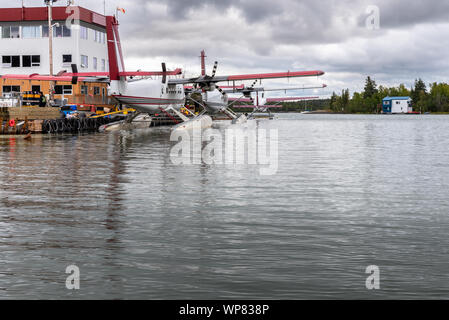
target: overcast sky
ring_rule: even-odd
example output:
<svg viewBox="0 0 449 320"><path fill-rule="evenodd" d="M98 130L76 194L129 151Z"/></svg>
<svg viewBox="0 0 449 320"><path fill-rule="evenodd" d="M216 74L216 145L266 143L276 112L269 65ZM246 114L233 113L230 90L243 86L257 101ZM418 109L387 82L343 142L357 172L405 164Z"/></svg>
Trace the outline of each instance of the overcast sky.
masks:
<svg viewBox="0 0 449 320"><path fill-rule="evenodd" d="M301 70L324 70L326 75L318 79L296 79L288 81L264 82L266 86L327 83L329 90L316 92L323 94L348 88L352 91L362 89L364 80L368 74L380 84L391 85L406 84L409 88L415 78L422 77L426 83L438 81L446 82L449 75L449 0L239 0L106 0L107 14L113 14L118 5L126 10L126 14L120 14L120 29L125 54L127 69L159 69L162 61L167 62L170 68L183 67L189 76L199 73L199 51L205 48L208 58L207 63L210 71L215 60L219 61L218 75ZM76 0L75 4L103 13L103 0ZM0 0L2 7L21 6L21 0ZM42 5L44 0L25 0L25 6ZM380 23L377 29L374 6L378 6ZM66 0L60 0L59 4L66 4ZM365 25L368 20L370 28Z"/></svg>

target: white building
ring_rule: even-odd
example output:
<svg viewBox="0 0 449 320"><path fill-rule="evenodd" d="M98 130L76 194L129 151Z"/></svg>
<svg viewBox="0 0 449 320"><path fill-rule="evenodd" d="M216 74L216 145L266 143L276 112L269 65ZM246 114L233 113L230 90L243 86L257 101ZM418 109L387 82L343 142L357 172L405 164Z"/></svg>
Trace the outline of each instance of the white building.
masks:
<svg viewBox="0 0 449 320"><path fill-rule="evenodd" d="M412 99L409 97L387 97L383 99L383 113L386 114L392 114L411 113L413 112L412 103Z"/></svg>
<svg viewBox="0 0 449 320"><path fill-rule="evenodd" d="M106 17L102 15L81 7L53 7L53 24L59 23L59 26L53 26L53 61L55 74L62 70L71 71L71 64L77 64L79 72L108 72L108 58L106 30ZM48 7L33 7L31 8L0 8L0 75L11 74L49 74L50 70L49 61L48 17ZM68 18L76 18L66 23Z"/></svg>

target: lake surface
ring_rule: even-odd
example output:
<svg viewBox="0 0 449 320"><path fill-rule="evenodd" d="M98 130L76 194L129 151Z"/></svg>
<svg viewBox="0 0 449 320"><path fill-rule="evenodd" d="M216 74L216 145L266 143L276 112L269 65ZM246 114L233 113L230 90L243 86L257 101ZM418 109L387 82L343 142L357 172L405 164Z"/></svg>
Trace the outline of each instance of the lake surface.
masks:
<svg viewBox="0 0 449 320"><path fill-rule="evenodd" d="M339 299L380 299L449 298L449 116L290 115L286 114L273 121L263 120L255 124L261 129L278 129L279 159L277 174L262 176L257 165L174 165L169 157L172 146L169 129L151 129L133 132L105 134L34 136L31 142L18 137L0 137L0 299ZM80 268L81 288L75 291L66 289L66 267L74 264ZM376 265L380 270L380 290L370 291L365 287L366 267Z"/></svg>

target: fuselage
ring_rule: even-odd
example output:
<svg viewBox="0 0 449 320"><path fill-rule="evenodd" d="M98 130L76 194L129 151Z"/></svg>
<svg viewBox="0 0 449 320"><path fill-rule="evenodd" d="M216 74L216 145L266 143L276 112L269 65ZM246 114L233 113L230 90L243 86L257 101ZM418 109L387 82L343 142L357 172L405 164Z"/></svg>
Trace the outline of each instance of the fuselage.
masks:
<svg viewBox="0 0 449 320"><path fill-rule="evenodd" d="M136 110L139 112L146 113L153 115L159 113L169 107L179 110L184 106L185 96L183 85L170 85L162 83L160 79L144 79L139 81L129 82L124 85L122 81L117 91L112 93L112 96L120 103Z"/></svg>

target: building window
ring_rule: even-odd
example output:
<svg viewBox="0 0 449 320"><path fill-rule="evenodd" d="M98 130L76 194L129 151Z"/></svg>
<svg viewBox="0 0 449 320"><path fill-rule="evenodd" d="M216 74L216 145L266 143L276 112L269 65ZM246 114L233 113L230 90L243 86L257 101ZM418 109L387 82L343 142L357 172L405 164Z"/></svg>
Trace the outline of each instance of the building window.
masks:
<svg viewBox="0 0 449 320"><path fill-rule="evenodd" d="M100 87L94 87L94 95L100 95Z"/></svg>
<svg viewBox="0 0 449 320"><path fill-rule="evenodd" d="M63 25L53 27L53 37L71 37L71 29L69 28L64 24L61 24ZM42 37L49 37L49 31L48 25L44 25L42 28Z"/></svg>
<svg viewBox="0 0 449 320"><path fill-rule="evenodd" d="M21 90L20 86L3 86L3 93L20 93L21 91Z"/></svg>
<svg viewBox="0 0 449 320"><path fill-rule="evenodd" d="M41 92L41 86L39 85L33 85L32 88L32 90L30 91L35 92Z"/></svg>
<svg viewBox="0 0 449 320"><path fill-rule="evenodd" d="M22 56L22 67L39 67L40 65L40 55L26 55Z"/></svg>
<svg viewBox="0 0 449 320"><path fill-rule="evenodd" d="M106 71L106 63L105 59L102 59L102 63L101 61L102 65L101 68L102 71Z"/></svg>
<svg viewBox="0 0 449 320"><path fill-rule="evenodd" d="M88 95L88 87L86 86L81 86L81 94L86 95Z"/></svg>
<svg viewBox="0 0 449 320"><path fill-rule="evenodd" d="M93 66L94 70L97 70L98 68L98 60L95 56L93 59Z"/></svg>
<svg viewBox="0 0 449 320"><path fill-rule="evenodd" d="M39 26L23 26L22 29L22 38L28 39L33 38L40 38L41 36L41 27Z"/></svg>
<svg viewBox="0 0 449 320"><path fill-rule="evenodd" d="M20 67L20 56L3 56L2 59L2 65L4 68L19 67Z"/></svg>
<svg viewBox="0 0 449 320"><path fill-rule="evenodd" d="M64 55L63 56L63 63L64 65L68 65L72 63L72 55L68 54Z"/></svg>
<svg viewBox="0 0 449 320"><path fill-rule="evenodd" d="M105 44L106 42L106 35L105 33L100 31L94 30L94 41L96 42Z"/></svg>
<svg viewBox="0 0 449 320"><path fill-rule="evenodd" d="M55 88L55 94L62 95L72 95L72 86L70 85L56 85Z"/></svg>
<svg viewBox="0 0 449 320"><path fill-rule="evenodd" d="M20 38L20 27L18 26L4 26L2 29L2 38Z"/></svg>
<svg viewBox="0 0 449 320"><path fill-rule="evenodd" d="M71 29L69 28L64 24L63 27L63 37L71 37Z"/></svg>
<svg viewBox="0 0 449 320"><path fill-rule="evenodd" d="M46 38L44 37L47 37L48 39L49 35L49 30L48 25L43 25L42 28L42 37Z"/></svg>
<svg viewBox="0 0 449 320"><path fill-rule="evenodd" d="M54 26L53 29L53 37L59 38L57 37L63 37L63 32L61 24L60 26Z"/></svg>
<svg viewBox="0 0 449 320"><path fill-rule="evenodd" d="M100 43L105 44L106 42L106 33L100 31L94 30L93 29L94 35L94 41Z"/></svg>
<svg viewBox="0 0 449 320"><path fill-rule="evenodd" d="M84 68L88 68L88 56L82 55L81 56L81 67Z"/></svg>
<svg viewBox="0 0 449 320"><path fill-rule="evenodd" d="M87 40L88 38L88 28L83 26L80 26L80 38L83 39Z"/></svg>

